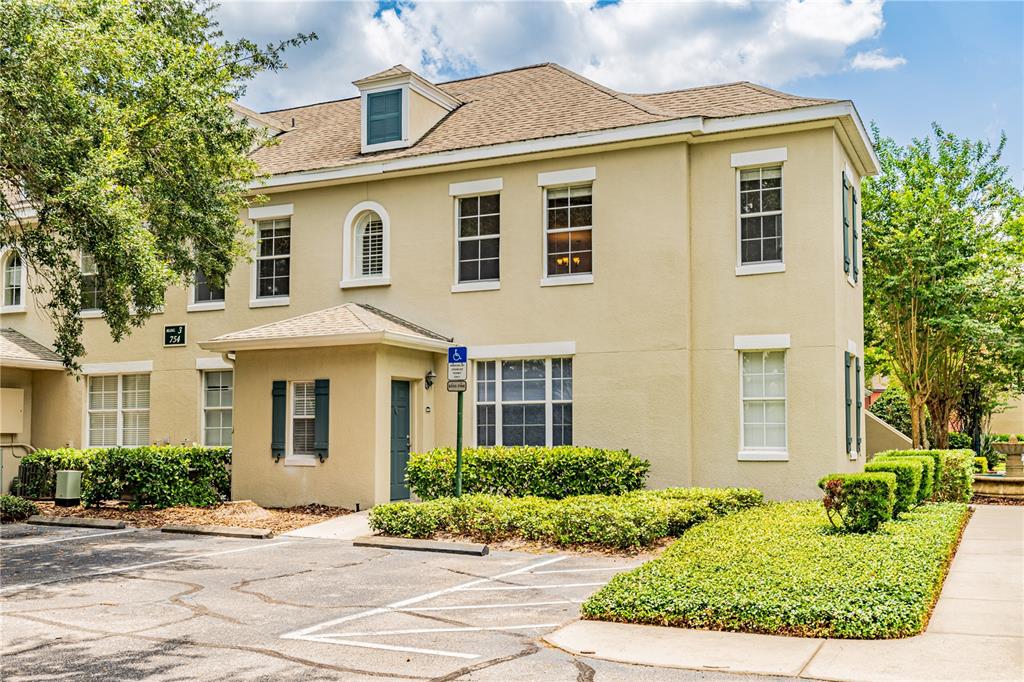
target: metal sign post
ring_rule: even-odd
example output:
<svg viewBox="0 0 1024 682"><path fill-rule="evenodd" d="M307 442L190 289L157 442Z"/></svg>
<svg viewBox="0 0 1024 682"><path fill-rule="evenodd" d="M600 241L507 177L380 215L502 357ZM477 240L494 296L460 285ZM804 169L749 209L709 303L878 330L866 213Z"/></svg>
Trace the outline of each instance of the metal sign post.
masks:
<svg viewBox="0 0 1024 682"><path fill-rule="evenodd" d="M463 418L464 394L467 388L468 364L468 355L466 347L448 347L448 374L447 391L457 393L457 420L456 443L456 468L454 486L455 497L460 497L462 493L462 461L463 439Z"/></svg>

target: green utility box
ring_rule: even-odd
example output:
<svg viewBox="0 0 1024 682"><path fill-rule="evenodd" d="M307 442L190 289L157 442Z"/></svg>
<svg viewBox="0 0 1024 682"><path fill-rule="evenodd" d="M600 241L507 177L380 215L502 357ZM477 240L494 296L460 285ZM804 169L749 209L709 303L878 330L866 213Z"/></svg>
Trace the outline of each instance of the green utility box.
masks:
<svg viewBox="0 0 1024 682"><path fill-rule="evenodd" d="M69 507L80 505L81 491L82 472L73 470L61 470L56 472L56 485L55 504L59 506Z"/></svg>

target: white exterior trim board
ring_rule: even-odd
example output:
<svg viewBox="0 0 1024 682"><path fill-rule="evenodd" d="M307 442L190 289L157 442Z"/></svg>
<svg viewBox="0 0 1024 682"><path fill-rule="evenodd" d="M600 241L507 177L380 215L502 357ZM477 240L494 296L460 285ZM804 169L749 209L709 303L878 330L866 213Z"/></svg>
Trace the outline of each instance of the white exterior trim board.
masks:
<svg viewBox="0 0 1024 682"><path fill-rule="evenodd" d="M198 370L233 370L234 366L225 360L222 354L215 357L204 357L196 358L194 367Z"/></svg>
<svg viewBox="0 0 1024 682"><path fill-rule="evenodd" d="M786 147L766 149L731 154L731 166L735 168L752 167L780 163L787 161L788 152Z"/></svg>
<svg viewBox="0 0 1024 682"><path fill-rule="evenodd" d="M548 342L521 344L477 345L468 347L468 355L470 360L485 360L528 358L537 357L556 357L573 356L576 352L576 341L561 341L559 342Z"/></svg>
<svg viewBox="0 0 1024 682"><path fill-rule="evenodd" d="M105 363L87 363L82 365L82 373L88 375L115 374L125 374L153 372L153 360L144 360L142 361L111 362Z"/></svg>
<svg viewBox="0 0 1024 682"><path fill-rule="evenodd" d="M734 336L734 350L774 350L787 349L791 347L791 340L789 334L770 334L766 335L738 335Z"/></svg>
<svg viewBox="0 0 1024 682"><path fill-rule="evenodd" d="M286 204L282 204L252 207L248 208L248 218L251 220L257 220L286 217L293 215L294 211L294 205L290 203Z"/></svg>
<svg viewBox="0 0 1024 682"><path fill-rule="evenodd" d="M453 197L464 196L495 192L500 192L503 188L503 178L495 178L485 179L449 184L449 195Z"/></svg>
<svg viewBox="0 0 1024 682"><path fill-rule="evenodd" d="M596 180L596 167L586 167L582 168L572 169L538 173L537 181L539 187L545 187L577 183L588 182Z"/></svg>

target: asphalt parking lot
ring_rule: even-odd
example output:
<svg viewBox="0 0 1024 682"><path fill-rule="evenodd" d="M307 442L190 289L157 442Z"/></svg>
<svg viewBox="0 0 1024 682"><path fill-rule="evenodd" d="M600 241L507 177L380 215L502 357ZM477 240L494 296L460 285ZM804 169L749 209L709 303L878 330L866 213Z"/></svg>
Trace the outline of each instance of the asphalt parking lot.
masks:
<svg viewBox="0 0 1024 682"><path fill-rule="evenodd" d="M0 542L0 612L2 616L2 676L4 680L314 680L327 679L532 680L754 680L746 676L638 667L574 657L542 643L540 636L579 617L579 603L617 572L637 564L635 559L591 555L496 552L483 558L354 547L349 542L300 538L253 540L164 534L148 529L107 530L4 525Z"/></svg>

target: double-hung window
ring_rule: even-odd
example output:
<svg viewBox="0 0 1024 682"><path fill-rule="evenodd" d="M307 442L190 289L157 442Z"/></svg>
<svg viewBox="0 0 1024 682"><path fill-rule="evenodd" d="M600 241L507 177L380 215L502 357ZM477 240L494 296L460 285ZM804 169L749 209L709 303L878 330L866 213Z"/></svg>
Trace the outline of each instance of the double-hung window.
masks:
<svg viewBox="0 0 1024 682"><path fill-rule="evenodd" d="M305 455L312 456L316 454L315 445L315 383L311 381L292 382L292 398L290 455Z"/></svg>
<svg viewBox="0 0 1024 682"><path fill-rule="evenodd" d="M233 372L229 370L204 371L203 378L203 410L204 414L203 433L203 441L206 446L230 446L232 442L233 416Z"/></svg>
<svg viewBox="0 0 1024 682"><path fill-rule="evenodd" d="M588 183L561 187L545 188L545 236L546 276L553 277L592 273L593 184Z"/></svg>
<svg viewBox="0 0 1024 682"><path fill-rule="evenodd" d="M782 165L740 169L739 174L740 266L783 262L783 214L782 191Z"/></svg>
<svg viewBox="0 0 1024 682"><path fill-rule="evenodd" d="M458 283L498 281L500 277L499 259L500 245L500 194L489 194L485 195L458 198Z"/></svg>
<svg viewBox="0 0 1024 682"><path fill-rule="evenodd" d="M278 218L257 221L259 244L256 260L256 298L288 297L290 292L290 271L291 231L290 218Z"/></svg>
<svg viewBox="0 0 1024 682"><path fill-rule="evenodd" d="M4 312L14 312L24 307L24 289L25 273L24 266L21 256L17 251L11 250L3 260L3 285L2 308Z"/></svg>
<svg viewBox="0 0 1024 682"><path fill-rule="evenodd" d="M477 361L476 366L476 433L478 446L511 445L531 445L546 446L572 444L572 358L553 358L548 359L498 360Z"/></svg>
<svg viewBox="0 0 1024 682"><path fill-rule="evenodd" d="M90 447L140 446L149 444L150 374L132 374L128 375L106 375L89 377L88 387L87 410L88 443Z"/></svg>
<svg viewBox="0 0 1024 682"><path fill-rule="evenodd" d="M81 301L81 311L93 311L101 309L102 289L100 282L97 265L92 254L86 252L81 255L80 285Z"/></svg>
<svg viewBox="0 0 1024 682"><path fill-rule="evenodd" d="M741 451L749 453L785 453L787 445L786 372L785 351L780 350L766 351L742 351L740 355L741 371L741 398L742 406Z"/></svg>
<svg viewBox="0 0 1024 682"><path fill-rule="evenodd" d="M224 302L225 288L215 286L210 283L202 269L197 269L192 303L199 304Z"/></svg>

